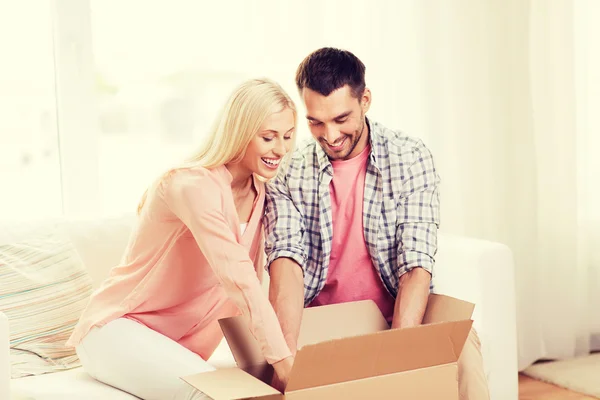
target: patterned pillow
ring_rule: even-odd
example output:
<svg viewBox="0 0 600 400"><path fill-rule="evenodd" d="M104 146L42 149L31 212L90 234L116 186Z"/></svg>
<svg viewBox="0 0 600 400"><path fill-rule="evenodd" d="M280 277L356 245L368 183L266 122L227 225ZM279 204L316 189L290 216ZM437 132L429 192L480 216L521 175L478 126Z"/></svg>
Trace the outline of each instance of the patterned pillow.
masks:
<svg viewBox="0 0 600 400"><path fill-rule="evenodd" d="M11 241L0 241L0 309L8 316L10 329L10 345L12 378L35 375L73 368L80 365L74 349L63 347L91 295L91 281L78 254L59 224L51 224L40 229L33 230Z"/></svg>

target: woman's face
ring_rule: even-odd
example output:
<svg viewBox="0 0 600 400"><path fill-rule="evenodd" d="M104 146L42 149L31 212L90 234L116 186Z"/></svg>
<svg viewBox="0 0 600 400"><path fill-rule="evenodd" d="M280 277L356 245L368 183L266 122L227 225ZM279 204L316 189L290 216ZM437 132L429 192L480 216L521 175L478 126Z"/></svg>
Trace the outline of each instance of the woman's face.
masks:
<svg viewBox="0 0 600 400"><path fill-rule="evenodd" d="M248 146L244 157L241 161L241 166L246 169L264 178L269 179L275 177L281 160L292 147L294 131L295 131L295 118L292 110L286 107L284 110L272 114L265 119L259 130Z"/></svg>

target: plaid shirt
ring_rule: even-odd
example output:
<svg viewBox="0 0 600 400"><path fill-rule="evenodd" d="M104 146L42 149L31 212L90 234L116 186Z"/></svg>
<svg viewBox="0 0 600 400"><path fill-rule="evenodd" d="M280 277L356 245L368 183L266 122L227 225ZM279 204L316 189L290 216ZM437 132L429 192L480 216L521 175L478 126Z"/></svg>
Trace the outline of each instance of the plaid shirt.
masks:
<svg viewBox="0 0 600 400"><path fill-rule="evenodd" d="M370 131L371 152L367 166L363 200L363 225L365 242L373 263L386 289L395 298L397 294L400 276L415 267L421 267L432 273L437 246L437 231L439 223L439 177L435 169L431 153L422 142L387 128L376 122L368 120ZM265 219L267 267L279 257L287 257L296 261L304 269L305 305L309 304L323 288L326 282L333 237L331 201L329 186L333 176L333 168L327 156L316 141L312 140L294 152L287 168L283 167L276 178L267 185Z"/></svg>

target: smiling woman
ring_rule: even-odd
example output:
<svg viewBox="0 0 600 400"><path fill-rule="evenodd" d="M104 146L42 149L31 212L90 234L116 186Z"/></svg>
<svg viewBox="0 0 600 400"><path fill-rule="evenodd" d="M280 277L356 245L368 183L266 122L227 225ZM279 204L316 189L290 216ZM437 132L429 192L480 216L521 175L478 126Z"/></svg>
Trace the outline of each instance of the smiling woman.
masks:
<svg viewBox="0 0 600 400"><path fill-rule="evenodd" d="M139 205L139 213L131 242L120 264L111 270L110 276L92 296L67 345L76 348L85 370L98 380L145 399L202 399L206 397L181 381L179 377L214 369L207 362L223 337L217 320L241 313L248 317L249 328L260 344L264 357L274 368L280 382L287 382L293 359L276 316L261 285L264 264L262 258L264 245L262 222L265 195L264 184L257 178L270 179L276 174L279 163L291 148L296 121L296 108L289 96L277 83L266 79L253 79L240 84L229 98L208 137L195 157L159 176L150 187ZM152 367L148 369L148 359L139 355L155 354ZM134 379L140 372L144 370L145 380ZM167 365L173 366L169 373L161 369ZM154 383L150 387L141 381Z"/></svg>

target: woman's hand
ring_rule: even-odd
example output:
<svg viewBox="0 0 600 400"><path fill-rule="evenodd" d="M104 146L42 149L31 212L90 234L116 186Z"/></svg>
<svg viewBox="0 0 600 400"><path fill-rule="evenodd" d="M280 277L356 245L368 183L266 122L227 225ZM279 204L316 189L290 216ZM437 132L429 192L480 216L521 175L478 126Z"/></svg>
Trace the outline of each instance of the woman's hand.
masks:
<svg viewBox="0 0 600 400"><path fill-rule="evenodd" d="M272 382L272 386L276 389L283 393L287 385L289 377L294 361L294 357L290 356L276 363L272 364L275 371Z"/></svg>

